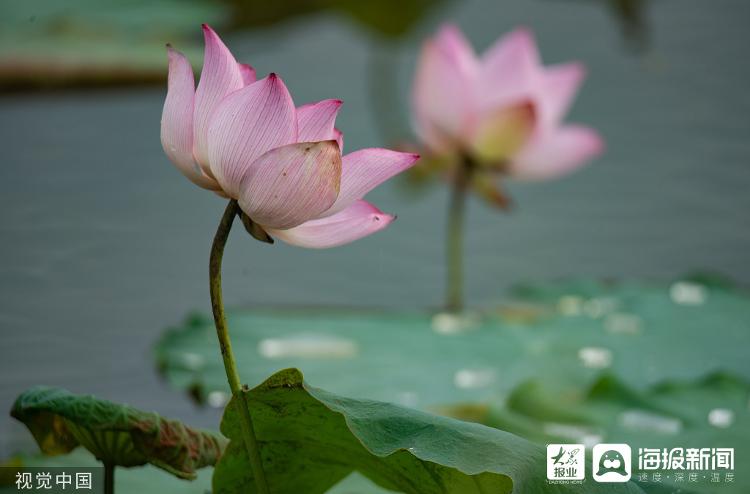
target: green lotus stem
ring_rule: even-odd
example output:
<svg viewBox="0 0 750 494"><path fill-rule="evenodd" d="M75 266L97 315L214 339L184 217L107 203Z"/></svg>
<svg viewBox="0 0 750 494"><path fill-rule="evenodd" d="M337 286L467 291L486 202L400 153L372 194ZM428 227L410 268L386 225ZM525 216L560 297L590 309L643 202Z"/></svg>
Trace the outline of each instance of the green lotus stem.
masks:
<svg viewBox="0 0 750 494"><path fill-rule="evenodd" d="M451 312L461 312L464 306L463 295L464 276L463 271L463 245L465 210L467 195L467 191L473 172L474 165L471 160L464 157L456 168L452 183L451 197L449 205L446 241L447 273L445 309Z"/></svg>
<svg viewBox="0 0 750 494"><path fill-rule="evenodd" d="M112 463L106 462L108 463L104 463L104 494L114 494L114 483L115 469L115 465Z"/></svg>
<svg viewBox="0 0 750 494"><path fill-rule="evenodd" d="M239 408L243 437L258 494L268 494L268 489L263 468L258 442L255 433L247 401L243 392L233 353L226 320L222 297L221 270L224 249L235 217L241 211L236 200L230 200L222 217L212 244L209 266L210 276L210 293L213 314L222 357L230 389L235 403Z"/></svg>

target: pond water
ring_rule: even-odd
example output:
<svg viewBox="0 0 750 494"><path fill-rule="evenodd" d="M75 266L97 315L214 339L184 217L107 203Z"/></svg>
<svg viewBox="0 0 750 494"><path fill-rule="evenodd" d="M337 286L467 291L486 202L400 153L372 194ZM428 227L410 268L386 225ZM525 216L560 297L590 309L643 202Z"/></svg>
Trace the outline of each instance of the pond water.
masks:
<svg viewBox="0 0 750 494"><path fill-rule="evenodd" d="M728 0L719 7L703 0L666 0L647 4L652 44L643 55L628 51L609 12L597 1L465 1L436 12L401 45L387 47L402 95L407 95L420 38L447 17L455 20L478 47L485 48L497 35L521 23L535 28L545 62L579 59L587 64L590 76L568 120L598 127L607 140L607 153L583 171L556 182L508 185L517 206L510 216L471 201L466 241L467 297L474 305L493 304L515 282L577 275L671 279L694 269L718 270L743 283L750 283L750 117L750 67L747 62L749 2ZM207 258L212 235L225 203L191 185L167 162L159 142L159 123L164 87L0 95L3 165L0 169L0 273L0 411L9 409L15 396L30 385L45 383L121 401L212 428L217 425L218 411L194 409L181 392L169 389L154 372L151 347L166 326L178 323L190 310L208 311ZM399 220L383 233L344 248L314 251L259 244L237 230L230 240L225 263L225 299L229 305L307 305L360 306L405 309L438 307L443 291L443 235L447 192L441 185L416 194L402 184L390 183L369 196L382 209L399 214ZM346 149L386 145L372 117L369 82L372 39L351 24L332 15L297 20L280 28L226 36L226 41L240 59L250 62L262 73L275 70L283 76L299 104L332 96L346 101L337 124L345 133ZM9 418L0 418L0 456L29 445L27 432ZM406 127L407 110L400 105L377 105Z"/></svg>

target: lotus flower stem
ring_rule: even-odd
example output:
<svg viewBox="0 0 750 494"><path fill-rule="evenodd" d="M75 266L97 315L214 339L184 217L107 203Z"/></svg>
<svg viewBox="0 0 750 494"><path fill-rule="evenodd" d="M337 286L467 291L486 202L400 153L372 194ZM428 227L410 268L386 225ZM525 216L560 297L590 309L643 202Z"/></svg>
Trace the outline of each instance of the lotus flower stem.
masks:
<svg viewBox="0 0 750 494"><path fill-rule="evenodd" d="M233 199L229 201L219 225L212 245L209 264L210 278L210 293L213 314L222 357L229 385L235 402L239 408L243 437L258 494L268 494L268 489L262 464L258 442L255 433L248 405L243 392L233 353L226 320L222 297L221 270L224 249L235 217L239 213L240 209L237 201Z"/></svg>
<svg viewBox="0 0 750 494"><path fill-rule="evenodd" d="M459 312L463 310L463 244L465 209L467 189L472 177L474 165L470 159L464 158L456 169L452 185L451 197L449 206L446 242L447 260L447 279L445 309L451 312Z"/></svg>
<svg viewBox="0 0 750 494"><path fill-rule="evenodd" d="M112 463L106 462L108 463L104 463L104 494L114 494L114 483L115 469L115 465Z"/></svg>

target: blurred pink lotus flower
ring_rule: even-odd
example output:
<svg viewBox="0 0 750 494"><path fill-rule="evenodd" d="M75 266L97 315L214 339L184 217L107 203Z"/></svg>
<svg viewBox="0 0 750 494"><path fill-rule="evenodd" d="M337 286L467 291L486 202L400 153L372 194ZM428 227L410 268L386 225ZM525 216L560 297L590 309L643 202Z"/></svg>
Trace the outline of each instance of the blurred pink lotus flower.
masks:
<svg viewBox="0 0 750 494"><path fill-rule="evenodd" d="M502 37L479 58L457 27L448 24L424 44L415 79L413 98L416 131L429 152L437 156L468 159L521 179L545 179L563 175L579 167L603 151L603 142L597 132L587 127L561 123L585 75L585 69L581 63L568 63L546 67L542 65L532 34L528 29L520 28Z"/></svg>
<svg viewBox="0 0 750 494"><path fill-rule="evenodd" d="M225 197L237 199L242 210L253 222L271 235L293 245L311 248L328 248L348 243L385 228L394 218L362 199L366 193L386 180L412 166L419 155L375 148L364 149L342 156L343 138L333 124L342 101L331 99L296 107L283 81L275 73L257 81L255 71L251 66L238 63L216 33L204 24L205 51L204 66L196 89L191 64L182 54L168 46L169 68L168 89L161 122L161 141L166 154L181 172L195 184Z"/></svg>

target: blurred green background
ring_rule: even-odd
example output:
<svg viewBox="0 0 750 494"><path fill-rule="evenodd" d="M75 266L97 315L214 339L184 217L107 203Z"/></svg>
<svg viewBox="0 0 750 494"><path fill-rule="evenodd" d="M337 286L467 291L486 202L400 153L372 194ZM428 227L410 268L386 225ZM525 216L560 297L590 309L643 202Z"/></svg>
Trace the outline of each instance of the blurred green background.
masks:
<svg viewBox="0 0 750 494"><path fill-rule="evenodd" d="M348 151L410 140L408 97L420 41L445 20L457 23L479 50L518 24L534 29L545 63L582 60L590 74L568 119L598 128L607 142L607 152L589 167L560 181L508 186L517 208L508 216L471 201L466 238L467 299L474 306L493 307L505 298L506 288L517 283L567 277L672 280L696 269L720 272L743 284L750 283L750 172L748 31L750 4L743 0L726 0L719 5L699 0L475 0L458 2L306 0L285 2L131 1L1 1L0 8L0 134L4 149L0 185L0 257L0 410L9 408L16 395L33 384L57 385L150 409L200 426L217 427L218 410L195 407L182 391L169 388L155 373L152 349L165 327L178 324L189 311L208 311L207 258L212 235L224 202L185 181L162 153L158 126L165 92L166 41L185 51L199 68L201 55L200 22L211 22L240 61L252 64L260 73L279 72L299 104L326 98L341 98L345 103L338 120ZM229 305L362 307L412 310L438 307L443 291L443 234L447 192L444 186L416 190L398 180L372 192L373 202L400 217L388 230L350 246L326 251L308 251L281 245L268 247L238 234L230 240L225 262L225 300ZM0 458L19 449L32 450L27 431L8 417L0 419ZM743 320L736 340L722 343L748 348L747 321ZM697 342L676 337L676 344L696 351L699 369L703 363ZM721 359L721 340L713 351Z"/></svg>

